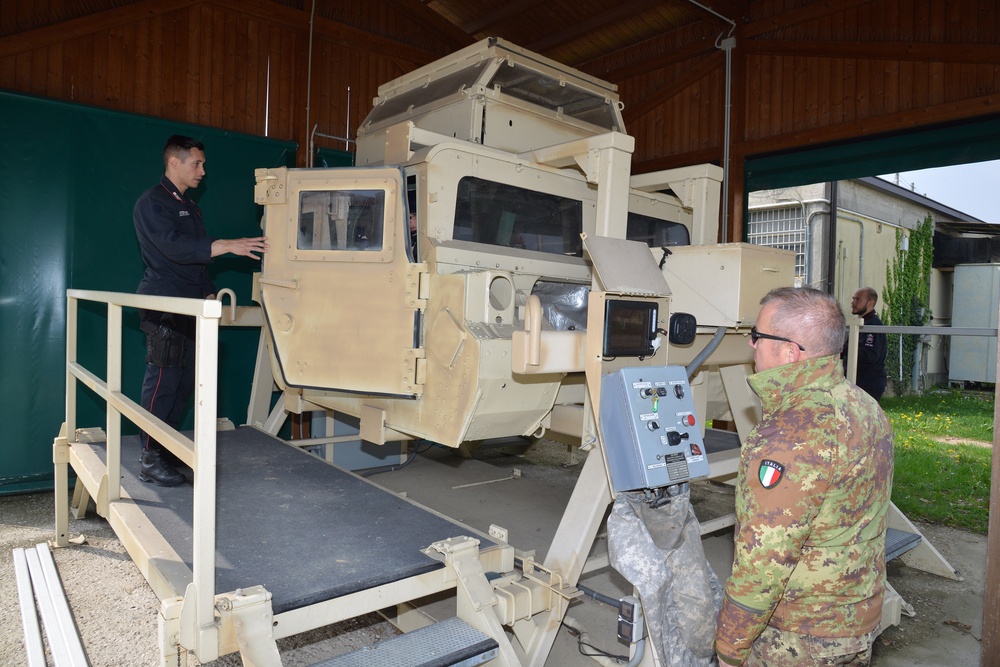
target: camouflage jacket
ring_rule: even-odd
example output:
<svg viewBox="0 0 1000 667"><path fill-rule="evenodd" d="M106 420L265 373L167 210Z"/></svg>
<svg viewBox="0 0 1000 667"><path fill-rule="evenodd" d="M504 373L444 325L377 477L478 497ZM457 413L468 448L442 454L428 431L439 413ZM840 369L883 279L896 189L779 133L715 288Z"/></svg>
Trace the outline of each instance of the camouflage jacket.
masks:
<svg viewBox="0 0 1000 667"><path fill-rule="evenodd" d="M876 401L845 378L837 355L780 366L751 376L748 381L763 403L763 416L743 445L737 484L734 564L717 624L717 651L724 661L740 665L767 623L782 630L819 637L855 637L874 630L880 622L885 572L884 554L886 523L893 473L893 436L889 422Z"/></svg>

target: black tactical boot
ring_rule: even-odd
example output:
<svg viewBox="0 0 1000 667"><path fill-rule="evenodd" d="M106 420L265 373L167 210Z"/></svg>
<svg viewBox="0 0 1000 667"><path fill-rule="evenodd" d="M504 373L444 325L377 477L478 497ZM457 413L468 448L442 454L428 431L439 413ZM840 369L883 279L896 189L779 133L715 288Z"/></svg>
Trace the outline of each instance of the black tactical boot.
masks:
<svg viewBox="0 0 1000 667"><path fill-rule="evenodd" d="M159 486L170 487L179 485L185 482L186 478L164 459L164 455L157 449L150 447L142 449L139 479L144 482L152 482Z"/></svg>

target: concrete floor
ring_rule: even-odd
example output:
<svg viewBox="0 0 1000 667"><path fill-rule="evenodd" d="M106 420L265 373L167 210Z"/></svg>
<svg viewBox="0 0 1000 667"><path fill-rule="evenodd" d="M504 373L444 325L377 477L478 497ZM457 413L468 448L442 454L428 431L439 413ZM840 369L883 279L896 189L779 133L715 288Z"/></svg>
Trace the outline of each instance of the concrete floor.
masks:
<svg viewBox="0 0 1000 667"><path fill-rule="evenodd" d="M482 531L494 523L510 530L510 542L520 550L534 550L541 561L561 517L582 464L564 465L565 449L553 442L522 456L507 456L498 451L481 451L476 460L462 459L436 447L402 470L371 477L373 481ZM968 667L979 664L985 570L985 537L930 525L923 530L966 579L955 583L893 563L890 567L890 581L916 609L918 615L885 632L876 643L874 666L949 665ZM89 546L55 550L55 560L93 665L154 665L157 601L105 522L94 516L71 524L71 532L88 534ZM12 547L29 547L52 536L52 494L0 497L0 655L4 665L25 665L10 556ZM280 646L285 664L291 667L357 648L392 633L391 627L375 618L362 618ZM616 616L614 608L591 600L573 603L569 613L588 629L592 644L610 652L625 653L628 648L615 640ZM732 491L727 487L702 482L695 486L694 505L701 521L732 511ZM629 583L607 566L583 577L582 584L615 599L632 592ZM570 667L594 664L579 653L576 641L565 629L560 631L547 664L551 667ZM707 557L720 578L726 578L732 555L732 531L722 531L704 541ZM221 667L240 664L234 655L209 663ZM607 551L600 535L593 553Z"/></svg>

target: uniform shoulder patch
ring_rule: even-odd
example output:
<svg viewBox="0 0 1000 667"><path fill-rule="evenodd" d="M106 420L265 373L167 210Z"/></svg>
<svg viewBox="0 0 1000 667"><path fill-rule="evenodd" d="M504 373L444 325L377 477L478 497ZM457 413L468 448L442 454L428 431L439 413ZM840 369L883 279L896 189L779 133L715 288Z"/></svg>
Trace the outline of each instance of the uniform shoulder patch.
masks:
<svg viewBox="0 0 1000 667"><path fill-rule="evenodd" d="M763 460L759 467L758 477L764 489L769 489L774 488L782 479L785 469L784 465L772 460Z"/></svg>

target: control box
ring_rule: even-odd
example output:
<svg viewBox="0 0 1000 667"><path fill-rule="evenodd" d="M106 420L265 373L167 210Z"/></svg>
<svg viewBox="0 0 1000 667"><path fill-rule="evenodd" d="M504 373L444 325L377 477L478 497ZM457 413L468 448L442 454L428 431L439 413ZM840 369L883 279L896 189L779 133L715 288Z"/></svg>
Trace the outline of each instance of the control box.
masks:
<svg viewBox="0 0 1000 667"><path fill-rule="evenodd" d="M647 366L621 369L602 378L599 423L614 492L665 487L708 475L709 469L705 446L684 366Z"/></svg>

